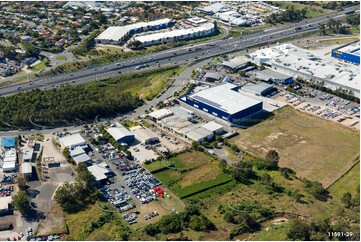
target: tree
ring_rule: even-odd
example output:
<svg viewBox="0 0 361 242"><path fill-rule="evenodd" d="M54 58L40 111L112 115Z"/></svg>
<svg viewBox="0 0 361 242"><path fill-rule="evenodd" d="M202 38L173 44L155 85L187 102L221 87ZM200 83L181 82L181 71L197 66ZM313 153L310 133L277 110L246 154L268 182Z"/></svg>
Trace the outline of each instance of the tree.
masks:
<svg viewBox="0 0 361 242"><path fill-rule="evenodd" d="M252 164L243 161L239 161L232 169L231 172L235 180L242 182L250 178L253 173L252 168Z"/></svg>
<svg viewBox="0 0 361 242"><path fill-rule="evenodd" d="M309 241L310 239L310 229L308 225L308 224L295 220L296 221L292 221L287 233L287 235L288 239L295 240L305 241Z"/></svg>
<svg viewBox="0 0 361 242"><path fill-rule="evenodd" d="M30 203L30 199L27 195L25 191L21 190L14 196L13 197L13 203L16 209L20 211L21 214L25 217L27 217L29 214L31 210Z"/></svg>
<svg viewBox="0 0 361 242"><path fill-rule="evenodd" d="M195 141L193 141L192 144L192 149L196 150L198 148L199 144L199 142Z"/></svg>
<svg viewBox="0 0 361 242"><path fill-rule="evenodd" d="M262 175L260 179L262 184L270 186L271 184L272 186L272 179L269 174L265 173L263 174Z"/></svg>
<svg viewBox="0 0 361 242"><path fill-rule="evenodd" d="M142 47L142 43L140 41L136 40L131 42L127 45L128 48L133 49L135 50L143 48Z"/></svg>
<svg viewBox="0 0 361 242"><path fill-rule="evenodd" d="M348 192L344 194L341 199L341 201L348 209L352 204L352 195Z"/></svg>
<svg viewBox="0 0 361 242"><path fill-rule="evenodd" d="M278 167L278 163L280 158L279 157L278 152L274 150L270 150L267 154L265 158L266 161L270 164L269 168L272 169L277 169Z"/></svg>
<svg viewBox="0 0 361 242"><path fill-rule="evenodd" d="M26 180L24 177L18 177L17 182L18 182L18 186L20 190L25 191L27 187Z"/></svg>

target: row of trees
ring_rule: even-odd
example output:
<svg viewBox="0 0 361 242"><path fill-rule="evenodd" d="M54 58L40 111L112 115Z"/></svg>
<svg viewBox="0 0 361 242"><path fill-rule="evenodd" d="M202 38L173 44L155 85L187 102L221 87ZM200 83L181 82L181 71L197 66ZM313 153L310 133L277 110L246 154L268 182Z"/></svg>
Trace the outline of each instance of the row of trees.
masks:
<svg viewBox="0 0 361 242"><path fill-rule="evenodd" d="M348 34L349 32L346 27L342 22L343 21L333 19L329 19L327 23L328 24L320 24L320 28L319 31L321 35L326 35L328 31L334 34Z"/></svg>
<svg viewBox="0 0 361 242"><path fill-rule="evenodd" d="M76 213L83 210L90 204L94 203L99 194L96 188L96 182L94 177L88 170L86 164L80 163L76 169L78 176L75 182L71 183L66 182L65 184L58 188L55 194L54 199L61 207L65 212L72 213Z"/></svg>
<svg viewBox="0 0 361 242"><path fill-rule="evenodd" d="M284 11L279 13L272 13L271 15L266 18L266 22L272 24L282 22L292 22L299 21L305 18L306 18L307 12L306 8L302 8L301 10L293 8L295 7L293 6L291 6L291 7Z"/></svg>
<svg viewBox="0 0 361 242"><path fill-rule="evenodd" d="M83 57L87 53L95 46L95 42L94 38L99 34L99 31L95 31L86 38L83 41L78 47L70 49L74 55L83 55Z"/></svg>

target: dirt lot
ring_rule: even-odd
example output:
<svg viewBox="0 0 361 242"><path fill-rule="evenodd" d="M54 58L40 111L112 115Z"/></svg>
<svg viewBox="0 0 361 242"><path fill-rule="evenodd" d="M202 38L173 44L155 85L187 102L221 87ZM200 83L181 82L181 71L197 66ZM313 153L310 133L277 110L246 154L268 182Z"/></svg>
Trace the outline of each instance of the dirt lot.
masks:
<svg viewBox="0 0 361 242"><path fill-rule="evenodd" d="M296 171L298 176L321 182L324 186L328 187L351 167L359 153L359 134L347 128L343 128L331 122L299 112L290 107L285 107L276 111L274 116L265 121L246 130L239 130L240 135L232 139L231 142L235 143L241 148L257 156L264 157L270 149L274 149L278 151L280 155L280 167L288 167Z"/></svg>
<svg viewBox="0 0 361 242"><path fill-rule="evenodd" d="M64 156L63 155L59 149L52 143L53 136L51 135L45 135L43 144L43 158L49 157L53 157L55 163L56 162L64 162L65 160Z"/></svg>

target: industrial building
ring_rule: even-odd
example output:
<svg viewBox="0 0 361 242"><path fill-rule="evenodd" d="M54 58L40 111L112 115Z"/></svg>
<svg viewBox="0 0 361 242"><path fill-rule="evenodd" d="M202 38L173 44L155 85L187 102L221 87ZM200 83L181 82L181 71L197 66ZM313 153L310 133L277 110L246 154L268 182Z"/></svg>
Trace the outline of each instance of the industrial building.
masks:
<svg viewBox="0 0 361 242"><path fill-rule="evenodd" d="M104 162L97 164L90 165L92 166L87 167L88 171L94 176L96 181L99 182L100 182L107 179L108 178L112 177L114 174L109 168L107 164Z"/></svg>
<svg viewBox="0 0 361 242"><path fill-rule="evenodd" d="M34 150L35 149L22 149L22 161L25 162L31 162L33 158Z"/></svg>
<svg viewBox="0 0 361 242"><path fill-rule="evenodd" d="M136 126L132 128L131 127L131 132L135 134L135 137L142 143L146 144L150 144L154 143L159 142L158 136L154 133L151 131L140 126Z"/></svg>
<svg viewBox="0 0 361 242"><path fill-rule="evenodd" d="M257 79L262 80L270 83L274 83L289 84L293 82L293 78L291 75L287 75L273 70L271 69L266 68L266 69L259 71L255 72L254 76L256 80Z"/></svg>
<svg viewBox="0 0 361 242"><path fill-rule="evenodd" d="M222 125L219 124L213 121L209 122L203 125L202 127L208 130L217 135L219 135L225 133L225 131Z"/></svg>
<svg viewBox="0 0 361 242"><path fill-rule="evenodd" d="M11 172L16 171L17 165L16 167L17 159L17 153L15 148L12 148L8 150L5 150L2 156L2 161L3 159L2 166L3 172Z"/></svg>
<svg viewBox="0 0 361 242"><path fill-rule="evenodd" d="M216 18L227 24L231 26L246 26L250 25L254 23L254 21L250 21L244 18L241 17L243 16L239 13L235 11L226 11L224 12L220 12L215 14L215 18Z"/></svg>
<svg viewBox="0 0 361 242"><path fill-rule="evenodd" d="M12 202L12 197L10 196L6 196L8 197L0 197L0 216L3 216L11 214L13 212L13 208L11 204Z"/></svg>
<svg viewBox="0 0 361 242"><path fill-rule="evenodd" d="M86 154L82 154L74 157L72 157L76 164L79 165L81 163L85 163L89 164L92 163L92 159Z"/></svg>
<svg viewBox="0 0 361 242"><path fill-rule="evenodd" d="M147 115L148 117L154 121L158 121L166 117L173 115L173 112L171 110L167 109L164 108L164 109L157 110L152 112Z"/></svg>
<svg viewBox="0 0 361 242"><path fill-rule="evenodd" d="M77 133L75 134L70 135L60 138L59 137L59 142L62 148L74 149L75 147L80 146L86 146L86 142L85 141L79 133Z"/></svg>
<svg viewBox="0 0 361 242"><path fill-rule="evenodd" d="M185 118L185 120L191 121L192 120L193 120L195 115L194 112L183 107L179 106L175 106L171 108L174 114L175 113L179 115L180 115Z"/></svg>
<svg viewBox="0 0 361 242"><path fill-rule="evenodd" d="M2 137L1 140L1 147L5 149L8 149L15 148L15 138L13 137Z"/></svg>
<svg viewBox="0 0 361 242"><path fill-rule="evenodd" d="M129 25L123 26L115 26L109 27L99 35L95 39L96 43L105 44L121 44L129 38L136 33L162 29L170 27L173 23L172 19L164 18L166 19L162 19L149 22L141 22Z"/></svg>
<svg viewBox="0 0 361 242"><path fill-rule="evenodd" d="M238 58L234 58L228 61L223 61L221 65L226 69L232 72L235 72L239 70L247 68L247 65L242 59Z"/></svg>
<svg viewBox="0 0 361 242"><path fill-rule="evenodd" d="M332 57L345 61L350 62L355 64L360 65L360 42L358 39L357 41L343 45L339 47L332 50L331 55Z"/></svg>
<svg viewBox="0 0 361 242"><path fill-rule="evenodd" d="M274 90L274 89L273 85L268 84L263 82L260 82L256 83L248 83L243 86L242 86L241 90L260 96L265 96Z"/></svg>
<svg viewBox="0 0 361 242"><path fill-rule="evenodd" d="M70 156L74 158L75 157L81 155L86 154L86 153L83 148L82 148L78 146L79 147L74 148L76 149L70 150Z"/></svg>
<svg viewBox="0 0 361 242"><path fill-rule="evenodd" d="M197 26L199 25L207 22L207 20L203 18L197 17L191 17L185 20L185 21L194 25Z"/></svg>
<svg viewBox="0 0 361 242"><path fill-rule="evenodd" d="M210 15L212 15L219 12L225 11L227 10L226 6L222 3L215 3L208 6L201 8L203 7L198 7L195 9L203 13Z"/></svg>
<svg viewBox="0 0 361 242"><path fill-rule="evenodd" d="M119 143L129 143L133 141L134 141L134 135L126 128L120 124L118 124L117 127L110 127L105 130Z"/></svg>
<svg viewBox="0 0 361 242"><path fill-rule="evenodd" d="M30 179L32 175L32 167L31 163L27 162L23 162L21 165L21 170L20 170L22 175L23 175L25 179Z"/></svg>
<svg viewBox="0 0 361 242"><path fill-rule="evenodd" d="M205 81L210 82L220 81L222 79L222 75L220 73L214 72L207 72L204 77Z"/></svg>
<svg viewBox="0 0 361 242"><path fill-rule="evenodd" d="M257 112L263 110L263 102L244 95L238 92L238 86L230 83L223 83L209 88L189 95L181 98L180 99L189 105L210 114L214 116L228 121L232 123L237 123L238 120Z"/></svg>
<svg viewBox="0 0 361 242"><path fill-rule="evenodd" d="M265 65L284 74L302 78L308 80L312 80L321 83L327 87L334 89L341 88L345 90L352 91L355 96L359 96L360 88L360 77L359 70L357 65L349 65L342 63L335 63L332 61L327 61L320 57L315 55L312 53L290 44L285 44L272 47L273 48L262 49L246 55L249 59L259 65Z"/></svg>
<svg viewBox="0 0 361 242"><path fill-rule="evenodd" d="M135 41L139 41L141 42L143 46L148 46L160 44L165 44L171 42L186 40L204 37L210 36L214 34L216 30L215 25L212 23L206 23L197 27L186 29L182 29L156 33L142 36L135 37L134 39Z"/></svg>

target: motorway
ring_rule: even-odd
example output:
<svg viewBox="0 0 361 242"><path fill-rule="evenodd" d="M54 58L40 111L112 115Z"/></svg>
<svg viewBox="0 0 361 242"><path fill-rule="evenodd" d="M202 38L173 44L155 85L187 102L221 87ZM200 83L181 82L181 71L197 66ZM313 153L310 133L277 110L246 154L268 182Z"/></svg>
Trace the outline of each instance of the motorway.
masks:
<svg viewBox="0 0 361 242"><path fill-rule="evenodd" d="M191 45L184 46L172 49L128 59L113 63L81 69L74 72L51 76L29 82L11 86L0 88L0 95L5 96L14 94L20 92L38 88L44 90L50 88L54 88L64 83L68 83L72 85L103 80L123 74L134 73L139 71L173 65L184 65L200 59L206 59L228 53L263 44L314 31L318 29L320 23L326 23L330 17L336 19L345 17L347 12L354 9L356 13L359 13L359 6L354 6L345 11L334 13L327 15L272 29L259 33L251 34L246 36L236 37L231 39L219 40ZM140 70L134 68L141 64L148 64L148 67ZM296 31L295 28L302 28Z"/></svg>

